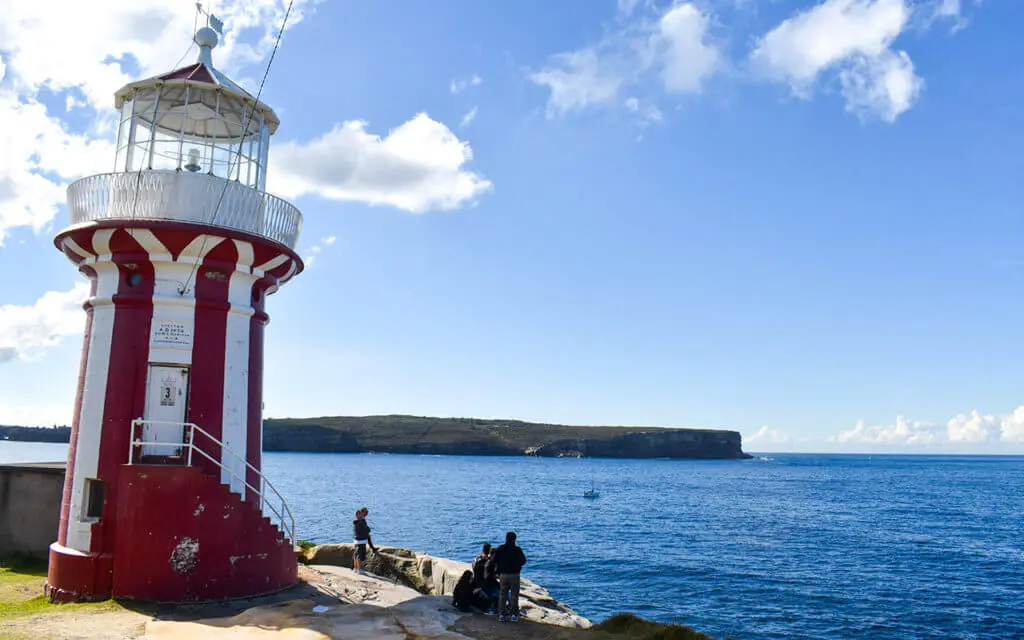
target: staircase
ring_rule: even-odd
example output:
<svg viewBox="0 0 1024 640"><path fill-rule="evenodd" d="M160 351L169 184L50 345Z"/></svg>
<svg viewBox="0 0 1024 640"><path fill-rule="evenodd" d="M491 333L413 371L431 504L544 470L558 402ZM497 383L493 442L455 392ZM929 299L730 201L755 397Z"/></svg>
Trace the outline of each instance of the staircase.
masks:
<svg viewBox="0 0 1024 640"><path fill-rule="evenodd" d="M260 508L270 511L276 518L278 527L294 545L295 539L295 529L294 518L284 498L262 473L244 458L225 445L222 441L193 423L173 423L140 419L132 420L128 464L133 465L136 455L144 465L148 458L155 458L162 464L185 464L192 467L195 461L204 459L239 483L259 499ZM168 425L182 428L185 437L183 442L157 442L144 440L139 433L148 425ZM245 478L246 472L239 476L234 469L241 465L245 470L254 472L259 479L259 489L252 486ZM143 456L141 450L144 446L148 448L166 449L169 454L157 456ZM221 461L197 443L206 444L210 450L221 452ZM231 464L225 463L226 458Z"/></svg>
<svg viewBox="0 0 1024 640"><path fill-rule="evenodd" d="M143 420L133 424L132 450L128 464L122 466L117 485L116 543L113 561L113 596L163 601L197 601L250 596L274 591L293 585L297 579L293 519L283 499L271 508L264 496L281 497L264 478L258 491L195 444L200 435L219 442L196 425L186 425L186 443L164 443L144 442L135 438ZM182 448L178 464L142 464L136 461L141 445ZM247 487L246 499L220 480L222 470ZM216 472L209 474L210 465L192 464L202 458L214 461ZM221 442L223 457L231 453Z"/></svg>

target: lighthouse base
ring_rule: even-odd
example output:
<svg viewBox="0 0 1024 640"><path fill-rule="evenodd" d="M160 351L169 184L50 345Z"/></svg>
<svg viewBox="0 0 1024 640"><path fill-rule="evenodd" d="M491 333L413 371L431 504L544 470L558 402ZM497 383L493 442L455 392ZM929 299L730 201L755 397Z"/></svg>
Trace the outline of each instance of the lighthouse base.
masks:
<svg viewBox="0 0 1024 640"><path fill-rule="evenodd" d="M65 547L56 542L50 545L47 580L44 586L44 592L51 602L97 601L108 599L111 594L113 571L113 554L85 553Z"/></svg>
<svg viewBox="0 0 1024 640"><path fill-rule="evenodd" d="M125 465L120 468L118 483L119 507L115 516L116 535L113 554L86 554L54 543L50 550L50 563L46 592L52 601L101 600L110 597L170 602L206 601L252 596L281 590L297 583L297 561L293 546L260 510L257 500L245 500L215 477L195 467L164 465Z"/></svg>

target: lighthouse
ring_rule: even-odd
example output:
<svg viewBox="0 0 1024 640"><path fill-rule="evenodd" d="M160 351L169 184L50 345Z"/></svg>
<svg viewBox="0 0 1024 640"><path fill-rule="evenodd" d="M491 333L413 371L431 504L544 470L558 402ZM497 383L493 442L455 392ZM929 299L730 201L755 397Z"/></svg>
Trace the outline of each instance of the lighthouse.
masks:
<svg viewBox="0 0 1024 640"><path fill-rule="evenodd" d="M57 542L51 544L46 592L52 600L86 600L125 597L164 601L191 601L247 596L278 590L297 582L294 521L286 502L261 470L263 361L266 298L304 268L295 248L302 221L299 209L265 191L270 139L280 124L275 112L212 66L219 34L205 26L194 35L200 52L196 63L124 86L114 94L119 116L113 172L83 178L68 186L69 227L57 234L54 243L91 283Z"/></svg>

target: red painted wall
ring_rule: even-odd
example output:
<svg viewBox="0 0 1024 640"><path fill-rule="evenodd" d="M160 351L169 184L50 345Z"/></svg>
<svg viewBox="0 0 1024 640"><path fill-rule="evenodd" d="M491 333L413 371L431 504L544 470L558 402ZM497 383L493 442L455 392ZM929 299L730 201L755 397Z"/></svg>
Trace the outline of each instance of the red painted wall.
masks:
<svg viewBox="0 0 1024 640"><path fill-rule="evenodd" d="M114 559L113 596L166 601L193 601L245 596L274 591L293 585L297 580L297 562L292 547L259 511L256 504L244 502L219 481L195 468L151 465L126 465L121 469L119 486L120 504L117 515L119 542Z"/></svg>

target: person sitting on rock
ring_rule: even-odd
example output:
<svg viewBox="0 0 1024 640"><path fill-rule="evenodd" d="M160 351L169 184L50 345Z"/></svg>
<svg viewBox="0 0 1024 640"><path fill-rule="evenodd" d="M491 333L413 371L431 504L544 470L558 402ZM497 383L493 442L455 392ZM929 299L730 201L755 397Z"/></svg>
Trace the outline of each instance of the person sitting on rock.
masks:
<svg viewBox="0 0 1024 640"><path fill-rule="evenodd" d="M499 575L500 587L498 606L499 610L499 622L509 621L518 623L520 611L519 606L520 573L527 560L521 548L516 545L517 536L515 532L507 532L505 544L499 546L496 552L496 563ZM506 604L506 595L509 599Z"/></svg>
<svg viewBox="0 0 1024 640"><path fill-rule="evenodd" d="M452 600L453 606L460 611L467 613L476 610L486 610L488 604L487 599L481 588L474 588L473 572L469 570L465 570L453 590Z"/></svg>
<svg viewBox="0 0 1024 640"><path fill-rule="evenodd" d="M353 526L355 549L353 561L354 570L361 575L366 575L362 565L366 562L366 549L368 545L374 553L378 553L377 549L373 544L371 536L371 530L365 518L368 514L368 509L364 507L356 511Z"/></svg>

